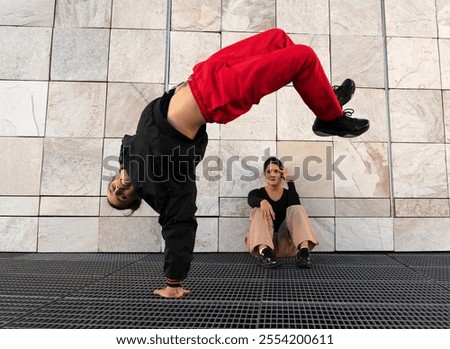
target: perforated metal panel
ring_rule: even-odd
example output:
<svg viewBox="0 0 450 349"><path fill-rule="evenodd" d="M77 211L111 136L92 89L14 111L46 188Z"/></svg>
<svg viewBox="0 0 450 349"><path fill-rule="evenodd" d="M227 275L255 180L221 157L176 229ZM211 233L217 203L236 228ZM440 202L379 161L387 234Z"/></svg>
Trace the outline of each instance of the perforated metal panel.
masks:
<svg viewBox="0 0 450 349"><path fill-rule="evenodd" d="M260 267L256 258L246 253L209 253L195 254L190 274L184 285L191 293L179 300L163 300L151 292L156 288L163 287L163 254L46 254L0 253L0 327L7 328L450 328L450 290L449 275L450 253L421 254L401 253L313 254L314 269L306 270L295 268L295 258L282 258L283 266L277 269L269 270Z"/></svg>
<svg viewBox="0 0 450 349"><path fill-rule="evenodd" d="M304 304L292 303L266 303L262 305L261 318L261 327L266 328L275 328L344 329L364 328L373 329L390 329L394 328L398 329L419 328L448 328L449 322L448 316L450 308L449 306L430 306L424 307L411 305L383 304L376 305L319 303Z"/></svg>
<svg viewBox="0 0 450 349"><path fill-rule="evenodd" d="M34 312L28 317L19 320L14 323L14 327L19 328L146 328L256 328L258 321L258 316L260 307L260 303L240 303L196 301L186 300L182 301L176 300L115 300L103 299L99 300L81 299L67 299Z"/></svg>

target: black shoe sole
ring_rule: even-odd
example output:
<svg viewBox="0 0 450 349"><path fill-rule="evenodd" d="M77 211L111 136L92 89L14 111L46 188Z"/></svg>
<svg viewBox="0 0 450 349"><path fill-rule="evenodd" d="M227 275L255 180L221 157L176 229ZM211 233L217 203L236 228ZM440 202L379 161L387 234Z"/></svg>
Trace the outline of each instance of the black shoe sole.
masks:
<svg viewBox="0 0 450 349"><path fill-rule="evenodd" d="M299 264L297 264L297 267L301 269L311 269L312 267L311 265Z"/></svg>
<svg viewBox="0 0 450 349"><path fill-rule="evenodd" d="M267 265L267 264L260 263L259 265L264 268L269 269L274 269L279 267L283 264L281 263L271 265Z"/></svg>
<svg viewBox="0 0 450 349"><path fill-rule="evenodd" d="M353 138L359 136L364 133L369 129L370 125L368 125L368 126L360 130L356 131L351 131L332 130L332 131L324 129L317 129L313 130L314 134L318 136L324 137L331 136L338 136L344 138Z"/></svg>

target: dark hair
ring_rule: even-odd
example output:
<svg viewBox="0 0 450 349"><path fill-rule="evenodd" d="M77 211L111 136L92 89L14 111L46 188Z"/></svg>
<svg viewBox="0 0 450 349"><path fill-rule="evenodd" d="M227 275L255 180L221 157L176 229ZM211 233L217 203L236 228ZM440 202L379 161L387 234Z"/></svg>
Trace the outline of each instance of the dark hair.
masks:
<svg viewBox="0 0 450 349"><path fill-rule="evenodd" d="M270 157L264 162L263 169L264 173L269 165L270 164L275 164L281 169L283 169L283 165L281 161L278 158L274 157Z"/></svg>
<svg viewBox="0 0 450 349"><path fill-rule="evenodd" d="M116 206L112 205L108 200L109 205L115 209L120 210L125 210L130 209L132 212L129 214L131 215L138 209L140 208L142 200L138 195L135 200L134 200L128 204L123 206Z"/></svg>

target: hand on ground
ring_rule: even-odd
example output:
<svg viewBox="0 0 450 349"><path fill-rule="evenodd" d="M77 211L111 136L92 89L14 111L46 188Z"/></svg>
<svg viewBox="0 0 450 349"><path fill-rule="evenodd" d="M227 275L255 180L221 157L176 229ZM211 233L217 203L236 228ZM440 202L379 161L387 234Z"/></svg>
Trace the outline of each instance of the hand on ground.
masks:
<svg viewBox="0 0 450 349"><path fill-rule="evenodd" d="M153 294L158 295L164 298L178 299L191 292L181 287L170 287L166 286L165 288L161 289L157 289L153 291Z"/></svg>

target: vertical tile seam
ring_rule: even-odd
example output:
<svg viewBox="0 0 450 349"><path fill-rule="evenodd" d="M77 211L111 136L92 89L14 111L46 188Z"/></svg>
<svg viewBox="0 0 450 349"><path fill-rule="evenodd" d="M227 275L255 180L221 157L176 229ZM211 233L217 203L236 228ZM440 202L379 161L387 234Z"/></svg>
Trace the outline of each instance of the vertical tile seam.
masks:
<svg viewBox="0 0 450 349"><path fill-rule="evenodd" d="M387 42L386 12L385 0L380 0L381 10L382 37L383 45L383 57L384 79L385 104L386 120L388 134L387 141L388 170L389 178L390 209L390 214L392 219L396 218L395 217L394 184L393 177L393 168L392 147L390 117L390 108L389 85L388 61ZM393 240L394 252L395 250L395 244L394 233L393 235Z"/></svg>
<svg viewBox="0 0 450 349"><path fill-rule="evenodd" d="M43 177L44 171L45 149L45 140L47 137L48 115L49 109L50 87L52 79L51 80L53 54L54 38L56 24L57 8L57 3L55 0L53 8L53 18L51 28L51 32L49 52L49 62L48 60L49 67L47 79L47 89L46 104L44 125L42 137L42 148L40 172L40 176L38 196L38 200L36 230L36 241L35 252L39 252L39 242L41 218L42 193Z"/></svg>
<svg viewBox="0 0 450 349"><path fill-rule="evenodd" d="M170 68L171 40L171 31L172 9L172 0L167 0L167 4L166 25L166 40L165 63L164 82L164 86L165 92L169 90Z"/></svg>
<svg viewBox="0 0 450 349"><path fill-rule="evenodd" d="M446 175L447 179L446 183L447 187L447 204L450 208L450 198L449 194L450 190L450 185L448 175L449 171L448 162L449 160L447 150L447 132L445 124L446 119L445 106L445 101L444 94L445 90L444 86L442 66L441 57L441 40L440 36L439 13L438 2L435 0L435 4L436 18L435 16L436 24L436 32L437 50L439 70L440 86L440 93L442 113L443 129L443 137L444 155Z"/></svg>
<svg viewBox="0 0 450 349"><path fill-rule="evenodd" d="M109 34L108 57L106 71L106 78L104 82L106 86L104 106L105 106L104 112L103 123L102 149L101 156L99 192L98 199L98 210L96 216L98 220L97 227L97 252L100 252L99 249L100 221L102 216L101 210L103 194L102 191L103 186L104 168L105 152L106 142L108 138L107 135L107 120L108 106L109 94L110 82L109 78L110 74L111 50L112 40L113 24L114 8L114 4L111 0L110 7Z"/></svg>

